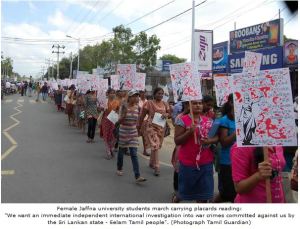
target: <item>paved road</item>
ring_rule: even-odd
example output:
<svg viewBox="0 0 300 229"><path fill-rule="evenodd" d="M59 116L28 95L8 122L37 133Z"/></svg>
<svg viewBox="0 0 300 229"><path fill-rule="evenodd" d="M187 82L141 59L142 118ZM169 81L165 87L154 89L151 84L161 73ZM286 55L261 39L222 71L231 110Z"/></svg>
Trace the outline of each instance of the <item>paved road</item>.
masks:
<svg viewBox="0 0 300 229"><path fill-rule="evenodd" d="M55 110L54 104L50 101L36 103L33 97L22 97L18 95L7 96L1 103L2 111L2 137L1 154L2 176L1 197L3 203L142 203L166 203L170 201L170 196L173 191L172 184L172 178L173 170L169 164L172 148L163 148L161 158L164 163L161 167L161 177L154 177L151 170L148 166L148 160L141 156L139 158L141 174L149 180L143 184L136 184L132 173L130 157L125 157L124 176L120 177L116 176L116 159L108 161L104 159L105 154L103 141L97 136L95 145L85 143L86 137L82 132L73 127L68 127L66 115ZM16 122L9 117L19 111L13 109L19 106L20 113L14 116L20 123L5 132L11 136L11 141L5 136L4 131ZM11 153L7 152L11 147L15 147Z"/></svg>

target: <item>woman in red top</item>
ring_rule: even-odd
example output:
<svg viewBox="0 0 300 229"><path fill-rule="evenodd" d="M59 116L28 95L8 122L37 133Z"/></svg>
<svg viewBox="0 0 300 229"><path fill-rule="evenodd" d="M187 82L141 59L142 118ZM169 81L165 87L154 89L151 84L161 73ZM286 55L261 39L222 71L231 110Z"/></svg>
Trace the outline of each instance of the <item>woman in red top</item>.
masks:
<svg viewBox="0 0 300 229"><path fill-rule="evenodd" d="M208 139L208 133L212 125L212 120L203 115L203 105L201 100L191 102L194 119L195 123L193 124L191 113L184 115L175 122L175 134L174 139L176 145L180 145L179 152L178 151L180 165L179 168L179 198L182 200L195 200L198 202L207 202L213 198L214 187L213 170L213 153L208 145L218 142L218 136ZM197 141L195 144L194 133L196 133Z"/></svg>

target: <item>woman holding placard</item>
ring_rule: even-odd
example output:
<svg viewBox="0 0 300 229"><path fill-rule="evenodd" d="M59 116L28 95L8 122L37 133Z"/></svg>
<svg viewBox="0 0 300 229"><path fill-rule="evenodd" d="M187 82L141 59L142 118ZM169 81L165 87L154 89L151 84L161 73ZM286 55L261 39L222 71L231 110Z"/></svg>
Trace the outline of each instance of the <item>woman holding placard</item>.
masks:
<svg viewBox="0 0 300 229"><path fill-rule="evenodd" d="M136 128L139 114L138 104L139 96L139 92L135 90L131 90L128 94L128 98L127 103L122 105L120 111L120 115L118 123L120 124L119 133L119 149L118 154L117 171L117 175L122 176L123 174L123 157L128 148L130 153L133 169L136 181L138 183L146 181L146 179L140 176L139 166L137 154L137 149L139 144L138 139L138 133Z"/></svg>
<svg viewBox="0 0 300 229"><path fill-rule="evenodd" d="M211 119L203 115L203 105L201 100L196 101L191 101L191 106L190 113L181 117L181 118L176 121L175 126L175 134L174 139L176 145L180 146L178 151L179 163L179 186L178 184L179 192L179 198L182 200L194 200L205 203L213 199L214 186L213 171L213 162L214 156L212 151L208 145L218 142L218 138L217 136L210 139L208 137L209 130L211 129L212 123ZM197 141L195 141L194 135L196 134Z"/></svg>
<svg viewBox="0 0 300 229"><path fill-rule="evenodd" d="M144 133L145 141L145 145L146 149L151 148L150 162L149 166L154 170L154 175L158 177L160 173L159 166L159 161L158 152L161 147L163 142L166 122L166 119L171 117L169 108L168 104L163 101L164 90L161 88L156 88L153 93L154 97L154 100L149 100L144 104L143 108L142 113L139 120L138 130L141 135L141 128L144 121L145 128ZM148 116L147 120L143 120L147 114Z"/></svg>
<svg viewBox="0 0 300 229"><path fill-rule="evenodd" d="M115 99L116 95L115 90L110 88L107 92L108 101L107 106L103 114L102 119L100 126L100 137L102 137L105 143L107 156L106 159L110 160L113 156L113 150L115 142L115 137L114 139L113 131L115 128L115 124L112 122L107 118L112 111L114 112L118 112L120 104L118 100Z"/></svg>
<svg viewBox="0 0 300 229"><path fill-rule="evenodd" d="M88 130L87 134L88 138L87 143L94 143L94 138L98 115L97 106L97 101L96 92L93 90L87 92L85 100L85 110L86 114L85 114L88 121Z"/></svg>
<svg viewBox="0 0 300 229"><path fill-rule="evenodd" d="M266 190L266 179L270 178L271 182L271 189L272 203L284 203L285 201L282 183L282 171L285 165L285 160L283 154L283 149L281 146L271 147L267 148L269 157L269 161L264 161L263 148L261 147L256 148L254 147L238 147L235 143L231 149L232 175L237 195L235 199L235 203L267 203Z"/></svg>

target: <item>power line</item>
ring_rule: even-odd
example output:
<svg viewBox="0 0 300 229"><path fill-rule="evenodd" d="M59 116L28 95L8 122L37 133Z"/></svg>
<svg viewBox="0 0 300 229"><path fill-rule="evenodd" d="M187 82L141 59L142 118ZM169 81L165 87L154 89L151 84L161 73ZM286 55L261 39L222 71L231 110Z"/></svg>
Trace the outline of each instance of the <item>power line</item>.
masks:
<svg viewBox="0 0 300 229"><path fill-rule="evenodd" d="M172 1L171 1L163 5L156 9L151 11L148 13L147 13L144 15L132 21L125 25L126 26L127 26L136 22L142 19L147 16L148 16L157 11L174 2L176 1L174 0Z"/></svg>
<svg viewBox="0 0 300 229"><path fill-rule="evenodd" d="M29 39L14 37L1 37L4 39L10 39L19 40L28 41L39 42L46 41L50 43L55 42L61 43L62 42L70 42L70 40L60 40L42 39ZM173 3L177 0L173 0L149 12L138 18L137 18L130 22L125 25L126 26L127 26L136 22L147 16L148 16L172 3ZM89 41L98 39L109 35L113 34L113 32L111 32L104 34L104 35L87 38L82 38L81 40ZM125 0L122 0L116 7L107 14L101 18L101 20L107 16L120 6L120 4ZM196 7L198 6L197 4Z"/></svg>
<svg viewBox="0 0 300 229"><path fill-rule="evenodd" d="M81 31L82 33L81 27L82 29L82 25L83 27L85 22L86 24L88 20L85 19L96 13L99 14L102 12L103 8L98 12L97 11L92 14L92 11L91 11L87 14L85 16L81 21L77 28L76 27L73 29L73 33L77 33L77 31ZM101 1L97 1L93 8L97 8L99 6L97 6L100 2ZM83 28L84 30L84 27Z"/></svg>
<svg viewBox="0 0 300 229"><path fill-rule="evenodd" d="M147 16L148 16L159 10L176 1L177 0L172 0L174 1L168 2L168 3L161 6L149 12L138 18L137 18L130 22L125 25L126 26L127 26L136 22ZM96 39L104 37L108 35L113 34L113 32L108 32L110 33L107 33L103 35L89 38L85 39L86 40L96 40Z"/></svg>
<svg viewBox="0 0 300 229"><path fill-rule="evenodd" d="M142 32L145 32L153 29L161 25L174 19L179 16L184 14L190 11L193 8L190 8L186 10L168 19L153 26L139 32L133 35L136 35ZM200 3L196 5L195 4L195 8L205 3L208 0L205 0Z"/></svg>
<svg viewBox="0 0 300 229"><path fill-rule="evenodd" d="M269 0L267 0L263 2L250 9L246 9L246 10L241 12L238 14L232 17L234 17L234 21L235 20L241 16L242 15L244 15L250 12L255 9L256 9L261 6L265 4L267 4L265 3ZM215 29L220 27L232 21L232 19L230 19L221 24L213 28L214 31Z"/></svg>
<svg viewBox="0 0 300 229"><path fill-rule="evenodd" d="M80 26L83 21L87 16L88 15L93 11L97 4L98 6L99 2L98 0L96 1L95 2L95 3L85 15L83 15L79 21L82 22L78 25ZM75 25L74 21L70 28L72 28L71 30L72 32L75 28L76 30L76 25L74 28L73 23ZM67 35L68 34L70 29L67 31Z"/></svg>
<svg viewBox="0 0 300 229"><path fill-rule="evenodd" d="M241 9L249 5L249 4L252 0L248 2L247 3L231 12L223 17L207 24L204 26L208 26L213 25L219 22L220 21L221 21L229 17L232 17L233 15L234 14Z"/></svg>
<svg viewBox="0 0 300 229"><path fill-rule="evenodd" d="M17 41L32 42L43 42L41 43L46 42L51 43L55 42L53 43L60 42L58 43L64 42L71 43L69 42L74 42L76 41L72 41L64 39L61 40L53 39L35 38L37 39L26 38L12 37L5 36L0 37L4 40L12 41L16 41L17 43Z"/></svg>
<svg viewBox="0 0 300 229"><path fill-rule="evenodd" d="M121 0L116 6L105 15L101 18L99 18L101 19L96 22L99 23L102 21L113 12L118 8L120 7L120 6L124 1L125 0Z"/></svg>
<svg viewBox="0 0 300 229"><path fill-rule="evenodd" d="M297 14L295 14L291 17L290 18L284 25L288 24L291 20L297 16L299 15Z"/></svg>
<svg viewBox="0 0 300 229"><path fill-rule="evenodd" d="M227 18L231 18L234 17L234 19L235 19L241 15L244 14L244 11L243 11L236 15L230 15L235 12L236 12L241 9L246 7L247 5L248 4L244 5L242 6L244 7L240 7L229 14L228 14L221 19ZM181 40L185 40L184 42L174 45L168 47L164 49L161 50L163 51L168 50L175 47L179 46L188 42L189 40L190 42L190 38L186 39L186 41L183 37L183 39L179 40L175 43L182 41ZM249 12L256 8L261 6L262 5L266 4L268 1L269 0L264 1L264 2L257 5L251 9L245 11ZM219 19L215 21L216 22L206 24L201 26L202 27L208 25L213 25L220 21ZM227 21L221 25L223 25L226 24L231 21L233 20L231 19L228 21ZM219 27L221 26L219 25L212 30L214 30Z"/></svg>

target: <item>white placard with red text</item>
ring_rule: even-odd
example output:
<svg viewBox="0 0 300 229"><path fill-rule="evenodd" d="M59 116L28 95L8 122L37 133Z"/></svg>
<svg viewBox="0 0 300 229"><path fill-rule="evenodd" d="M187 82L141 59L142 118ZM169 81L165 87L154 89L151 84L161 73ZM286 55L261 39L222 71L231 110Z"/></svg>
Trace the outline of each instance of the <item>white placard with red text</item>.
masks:
<svg viewBox="0 0 300 229"><path fill-rule="evenodd" d="M175 102L180 101L185 101L200 100L202 99L201 88L200 80L198 74L198 70L197 66L195 62L191 62L193 63L186 63L174 64L170 65L170 72L172 84L174 98Z"/></svg>
<svg viewBox="0 0 300 229"><path fill-rule="evenodd" d="M129 90L133 89L133 81L135 77L136 69L136 65L134 64L118 64L117 67L117 74L120 75L120 90Z"/></svg>
<svg viewBox="0 0 300 229"><path fill-rule="evenodd" d="M293 146L297 146L297 140L295 120L289 72L289 68L282 68L284 69L265 70L254 76L241 73L232 75L232 88L234 91L234 104L236 127L237 142L238 146Z"/></svg>
<svg viewBox="0 0 300 229"><path fill-rule="evenodd" d="M262 54L261 53L257 53L253 52L245 51L244 65L243 68L243 74L257 75L259 73L261 65L262 58Z"/></svg>
<svg viewBox="0 0 300 229"><path fill-rule="evenodd" d="M120 76L118 75L111 75L110 78L111 85L110 87L115 90L119 90L120 88L120 81L119 83Z"/></svg>
<svg viewBox="0 0 300 229"><path fill-rule="evenodd" d="M135 72L134 85L133 89L140 90L140 91L144 91L145 89L146 73L138 73L140 72L136 73Z"/></svg>
<svg viewBox="0 0 300 229"><path fill-rule="evenodd" d="M231 90L229 76L214 76L214 83L216 95L216 100L218 108L219 107L221 107L227 102L229 94L231 93Z"/></svg>
<svg viewBox="0 0 300 229"><path fill-rule="evenodd" d="M106 108L107 106L107 98L106 93L109 87L108 86L108 79L99 79L99 84L97 86L97 97L99 105L102 108Z"/></svg>

